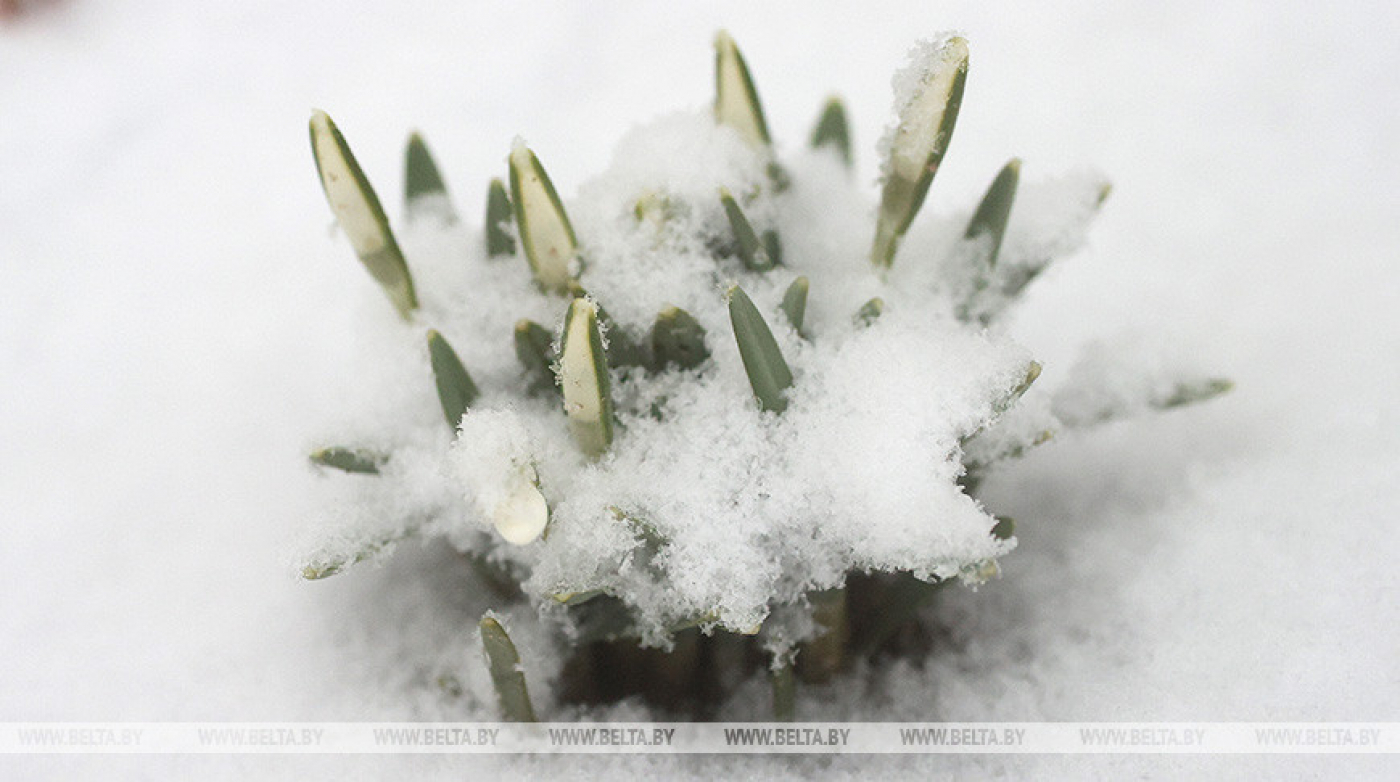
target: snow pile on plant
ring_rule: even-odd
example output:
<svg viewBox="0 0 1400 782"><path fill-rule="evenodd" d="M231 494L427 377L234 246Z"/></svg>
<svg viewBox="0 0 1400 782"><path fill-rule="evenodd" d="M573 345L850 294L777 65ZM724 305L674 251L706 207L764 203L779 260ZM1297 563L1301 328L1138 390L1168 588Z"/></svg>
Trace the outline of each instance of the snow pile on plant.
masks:
<svg viewBox="0 0 1400 782"><path fill-rule="evenodd" d="M952 136L967 71L967 42L953 35L919 45L896 80L896 121L884 141L883 193L873 214L849 168L849 139L840 103L827 106L808 150L778 160L747 68L730 38L720 34L715 110L672 113L627 134L608 169L563 202L533 151L518 139L508 158L510 187L492 182L485 226L475 231L458 218L426 146L415 135L407 151L406 224L396 233L337 128L319 111L312 120L313 147L326 194L354 249L403 317L366 323L364 374L313 460L342 471L343 493L302 573L316 579L387 551L409 535L446 538L506 601L517 588L576 643L625 637L664 648L687 627L759 637L780 669L825 636L846 633L844 589L852 572L901 574L926 583L985 580L1016 540L974 497L977 480L990 465L1042 442L1063 424L1088 424L1145 406L1169 406L1217 394L1225 384L1160 379L1041 393L1038 364L995 321L1053 259L1078 249L1108 186L1089 172L1019 189L1020 160L1008 162L971 212L926 218L929 228L904 241ZM492 617L489 637L506 637Z"/></svg>

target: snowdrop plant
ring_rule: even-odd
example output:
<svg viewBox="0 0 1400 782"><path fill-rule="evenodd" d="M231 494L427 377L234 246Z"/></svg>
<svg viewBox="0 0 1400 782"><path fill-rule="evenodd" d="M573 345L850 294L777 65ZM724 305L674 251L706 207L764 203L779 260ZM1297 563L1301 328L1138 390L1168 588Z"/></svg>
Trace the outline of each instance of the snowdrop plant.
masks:
<svg viewBox="0 0 1400 782"><path fill-rule="evenodd" d="M670 711L703 715L760 667L771 671L774 716L793 718L797 682L823 682L878 654L919 649L918 610L940 584L985 581L1015 544L1012 521L989 514L975 496L980 479L998 462L1021 455L1060 429L1209 398L1229 387L1224 381L1155 376L1122 383L1102 361L1052 393L1041 390L1042 367L1007 335L999 319L1053 260L1077 249L1109 188L1096 174L1073 175L1022 189L1020 160L1006 163L973 209L915 221L954 133L968 71L968 43L952 35L918 45L896 80L895 122L884 139L879 205L872 209L853 180L850 127L838 98L825 104L806 150L779 159L748 67L731 37L716 38L716 95L712 109L668 115L628 134L609 169L565 203L533 149L518 139L506 159L506 176L489 181L484 226L472 231L459 219L433 156L416 133L407 146L403 246L345 139L326 113L313 113L310 138L320 180L340 229L399 317L379 324L385 347L366 367L371 422L351 425L310 458L343 484L342 523L305 557L303 577L316 580L387 553L406 537L445 538L498 606L478 626L498 706L506 719L535 719L528 682L551 703L612 701L635 693ZM508 615L552 636L563 655L522 660L503 621Z"/></svg>

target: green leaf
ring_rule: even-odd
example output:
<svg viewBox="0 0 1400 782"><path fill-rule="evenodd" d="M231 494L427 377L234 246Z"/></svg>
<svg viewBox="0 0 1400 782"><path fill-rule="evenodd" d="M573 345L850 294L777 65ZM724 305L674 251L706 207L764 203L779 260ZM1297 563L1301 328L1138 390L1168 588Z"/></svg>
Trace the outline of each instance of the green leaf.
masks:
<svg viewBox="0 0 1400 782"><path fill-rule="evenodd" d="M806 307L810 284L808 278L804 276L798 276L786 291L780 304L780 308L794 329L800 334L803 328Z"/></svg>
<svg viewBox="0 0 1400 782"><path fill-rule="evenodd" d="M1028 365L1022 380L1005 395L993 404L993 416L999 416L1011 408L1029 389L1042 373L1042 365L1035 361L1031 361Z"/></svg>
<svg viewBox="0 0 1400 782"><path fill-rule="evenodd" d="M656 529L653 523L636 512L628 512L616 506L608 506L607 509L614 519L627 525L641 540L647 547L658 550L668 542Z"/></svg>
<svg viewBox="0 0 1400 782"><path fill-rule="evenodd" d="M662 369L673 364L683 369L691 369L705 362L710 354L705 342L706 332L699 322L687 312L677 307L668 307L659 314L653 327L651 337L654 368Z"/></svg>
<svg viewBox="0 0 1400 782"><path fill-rule="evenodd" d="M981 270L988 272L995 267L1014 201L1019 179L1021 160L1013 157L998 173L974 213L965 231L964 239L975 240L990 236L990 246Z"/></svg>
<svg viewBox="0 0 1400 782"><path fill-rule="evenodd" d="M822 591L809 593L808 598L811 605L813 620L824 629L820 634L803 644L798 660L798 668L804 682L823 683L831 680L844 665L849 639L848 604L846 588L835 588Z"/></svg>
<svg viewBox="0 0 1400 782"><path fill-rule="evenodd" d="M629 330L611 317L605 307L595 301L597 309L597 318L602 332L608 335L607 352L607 364L609 368L630 367L649 367L652 363L643 340L634 338ZM573 298L591 298L587 291L575 280L569 285L568 294Z"/></svg>
<svg viewBox="0 0 1400 782"><path fill-rule="evenodd" d="M967 494L974 494L991 466L998 462L1022 457L1031 450L1054 439L1055 433L1052 429L1034 429L1018 433L1012 437L992 437L987 430L981 430L963 439L961 444L964 451L963 460L966 471L960 482Z"/></svg>
<svg viewBox="0 0 1400 782"><path fill-rule="evenodd" d="M796 685L792 661L788 659L781 663L778 667L771 670L773 708L774 722L791 722L795 720Z"/></svg>
<svg viewBox="0 0 1400 782"><path fill-rule="evenodd" d="M836 153L848 169L853 164L849 126L843 101L839 97L831 96L826 103L810 137L810 145L814 150L831 149Z"/></svg>
<svg viewBox="0 0 1400 782"><path fill-rule="evenodd" d="M908 102L901 108L884 169L884 182L871 259L878 268L891 267L899 243L921 206L951 139L963 95L968 65L967 42L958 36L945 41L934 64Z"/></svg>
<svg viewBox="0 0 1400 782"><path fill-rule="evenodd" d="M992 403L991 420L963 437L960 444L963 451L964 474L960 480L965 492L970 496L975 493L991 464L1002 460L1021 457L1027 451L1052 439L1053 432L1046 429L1022 429L1012 438L994 429L1000 418L1020 400L1042 373L1042 365L1032 360L1027 365L1021 380Z"/></svg>
<svg viewBox="0 0 1400 782"><path fill-rule="evenodd" d="M857 325L862 327L869 326L880 317L884 309L884 304L883 299L879 297L875 297L868 301L860 307L854 317L854 321Z"/></svg>
<svg viewBox="0 0 1400 782"><path fill-rule="evenodd" d="M1084 386L1084 381L1078 379L1059 389L1052 402L1052 408L1059 421L1068 428L1085 428L1124 418L1142 412L1146 409L1168 410L1213 399L1233 389L1233 384L1229 379L1219 378L1166 379L1160 378L1153 381L1153 387L1130 390L1126 384L1100 380L1101 388L1092 391Z"/></svg>
<svg viewBox="0 0 1400 782"><path fill-rule="evenodd" d="M498 620L489 615L480 620L479 629L490 672L496 692L503 721L537 722L536 716L528 692L525 677L520 668L520 659L515 646Z"/></svg>
<svg viewBox="0 0 1400 782"><path fill-rule="evenodd" d="M782 261L782 254L780 237L776 229L768 229L763 232L761 239L764 248L772 265L780 265Z"/></svg>
<svg viewBox="0 0 1400 782"><path fill-rule="evenodd" d="M314 451L309 457L312 463L341 470L348 473L369 474L378 474L380 466L388 460L387 456L362 449L353 449L341 447L331 447Z"/></svg>
<svg viewBox="0 0 1400 782"><path fill-rule="evenodd" d="M715 116L718 123L735 129L751 144L756 147L767 148L771 142L763 112L748 68L743 57L731 36L725 31L720 31L715 38L716 58L716 89Z"/></svg>
<svg viewBox="0 0 1400 782"><path fill-rule="evenodd" d="M1102 207L1113 191L1113 183L1105 182L1100 185L1097 195L1096 207Z"/></svg>
<svg viewBox="0 0 1400 782"><path fill-rule="evenodd" d="M1000 540L1006 540L1012 537L1015 531L1015 523L1012 518L999 516L991 531L992 536Z"/></svg>
<svg viewBox="0 0 1400 782"><path fill-rule="evenodd" d="M565 411L575 440L586 454L596 458L608 449L613 437L613 406L610 393L610 380L599 326L597 305L587 298L575 298L570 304L566 317L560 352L560 377Z"/></svg>
<svg viewBox="0 0 1400 782"><path fill-rule="evenodd" d="M420 524L414 523L395 531L378 535L352 544L348 547L337 550L322 551L308 558L301 571L302 578L308 580L320 580L340 573L355 564L372 558L384 551L391 549L401 541L418 533Z"/></svg>
<svg viewBox="0 0 1400 782"><path fill-rule="evenodd" d="M577 242L574 230L550 179L534 153L522 144L517 144L510 154L510 198L524 251L537 282L545 289L557 293L566 293L574 279L573 267L577 258Z"/></svg>
<svg viewBox="0 0 1400 782"><path fill-rule="evenodd" d="M468 408L480 394L455 352L439 332L431 329L428 333L429 356L441 405L446 419L455 432Z"/></svg>
<svg viewBox="0 0 1400 782"><path fill-rule="evenodd" d="M314 110L310 123L310 140L320 180L325 194L338 223L365 267L384 290L401 316L408 321L418 304L412 279L379 200L334 122L323 112Z"/></svg>
<svg viewBox="0 0 1400 782"><path fill-rule="evenodd" d="M995 276L990 279L990 296L981 296L981 291L974 291L974 299L964 305L963 320L970 320L974 315L984 326L996 317L1010 302L1021 294L1027 286L1041 275L1054 259L1050 257L1023 259L1015 266L1002 265L995 270ZM1092 197L1094 201L1088 217L1092 217L1102 206L1112 189L1110 182L1093 183ZM1065 198L1084 197L1084 194L1066 194Z"/></svg>
<svg viewBox="0 0 1400 782"><path fill-rule="evenodd" d="M1013 160L1003 169L987 192L966 232L966 237L986 236L983 257L972 256L969 281L957 306L956 315L960 321L986 326L1000 316L1050 265L1054 259L1048 247L1021 253L1009 263L1000 263L1001 239L1005 230L1006 214L1012 209L1020 161ZM1111 188L1107 182L1085 182L1056 196L1081 208L1066 210L1067 218L1062 226L1040 226L1036 231L1039 243L1043 245L1058 231L1079 234L1101 207Z"/></svg>
<svg viewBox="0 0 1400 782"><path fill-rule="evenodd" d="M510 228L513 222L513 212L511 200L502 181L498 178L493 178L489 184L485 220L485 234L488 256L494 258L513 256L516 252L516 243Z"/></svg>
<svg viewBox="0 0 1400 782"><path fill-rule="evenodd" d="M578 605L605 594L605 590L601 589L593 589L575 592L564 592L551 594L551 599L563 605L571 606Z"/></svg>
<svg viewBox="0 0 1400 782"><path fill-rule="evenodd" d="M1231 391L1235 385L1232 381L1222 378L1210 378L1202 381L1192 382L1181 382L1175 385L1169 394L1150 400L1150 404L1155 408L1164 410L1206 401Z"/></svg>
<svg viewBox="0 0 1400 782"><path fill-rule="evenodd" d="M608 335L607 358L608 366L612 368L623 367L645 367L650 365L651 361L647 353L644 341L633 337L627 328L613 320L600 304L598 310L598 320Z"/></svg>
<svg viewBox="0 0 1400 782"><path fill-rule="evenodd" d="M556 358L553 346L553 335L544 327L527 319L523 319L516 323L514 334L514 343L516 356L525 369L531 393L558 388L553 367Z"/></svg>
<svg viewBox="0 0 1400 782"><path fill-rule="evenodd" d="M793 384L793 376L767 324L748 296L736 285L728 290L729 312L740 354L756 398L763 410L780 413L787 408L786 390Z"/></svg>
<svg viewBox="0 0 1400 782"><path fill-rule="evenodd" d="M435 217L447 224L455 224L458 219L449 199L444 181L430 152L420 134L414 131L410 136L405 149L405 212L408 220L414 221L424 217Z"/></svg>
<svg viewBox="0 0 1400 782"><path fill-rule="evenodd" d="M776 258L770 254L769 244L775 247L777 242L776 233L772 233L772 239L765 242L760 240L752 226L732 195L727 189L720 189L720 198L736 242L738 254L745 267L752 271L761 272L771 270L776 264ZM767 232L764 238L768 239Z"/></svg>

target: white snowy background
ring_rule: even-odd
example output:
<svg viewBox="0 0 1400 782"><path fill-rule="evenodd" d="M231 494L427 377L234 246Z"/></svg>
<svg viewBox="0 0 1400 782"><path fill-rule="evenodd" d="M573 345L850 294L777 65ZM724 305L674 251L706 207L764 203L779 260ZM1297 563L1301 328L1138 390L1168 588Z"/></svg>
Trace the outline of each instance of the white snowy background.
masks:
<svg viewBox="0 0 1400 782"><path fill-rule="evenodd" d="M1036 283L1010 329L1052 372L1090 341L1132 336L1237 382L1221 401L1063 437L988 480L986 503L1019 520L1020 548L1003 561L1004 577L976 591L948 592L936 610L954 636L925 667L886 670L866 689L808 694L808 716L898 720L1400 720L1400 544L1400 198L1400 13L1393 3L1140 2L589 3L68 1L0 28L0 720L407 720L461 715L430 686L435 671L479 665L472 626L484 607L438 548L407 545L388 563L317 583L298 582L289 564L318 492L303 453L351 367L350 322L377 293L350 253L326 252L330 216L315 178L304 127L312 106L331 111L389 202L399 190L401 142L412 127L428 135L460 210L474 219L516 133L525 133L566 195L606 163L614 141L637 121L710 101L713 31L726 26L745 49L779 148L797 149L828 92L844 94L855 124L858 174L875 186L875 142L889 115L890 77L914 39L957 28L972 42L971 76L955 140L925 209L966 205L1011 154L1025 158L1027 178L1091 163L1116 183L1087 248ZM897 759L347 758L4 758L7 778L299 776L473 778L590 775L861 778L882 767L893 776L1105 777L1156 775L1393 778L1397 765L1383 758L919 757Z"/></svg>

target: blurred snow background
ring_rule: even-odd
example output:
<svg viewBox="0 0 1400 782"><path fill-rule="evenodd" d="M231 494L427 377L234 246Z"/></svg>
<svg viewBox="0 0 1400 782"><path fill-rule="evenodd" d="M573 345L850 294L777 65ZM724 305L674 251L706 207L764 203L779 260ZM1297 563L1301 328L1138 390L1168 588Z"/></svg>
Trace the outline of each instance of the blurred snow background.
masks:
<svg viewBox="0 0 1400 782"><path fill-rule="evenodd" d="M1395 720L1400 717L1400 548L1394 535L1400 503L1400 219L1399 11L1391 4L1169 3L474 3L416 0L393 4L70 0L0 28L0 720L434 719L474 708L442 701L430 683L438 671L477 665L472 626L483 607L437 548L404 547L389 564L309 585L292 577L289 547L318 499L318 479L303 459L308 437L354 371L345 335L376 290L349 253L326 252L330 217L315 179L304 128L310 107L331 110L388 202L398 200L402 140L412 127L427 134L463 215L475 218L515 134L524 132L566 194L605 165L615 140L637 121L711 100L712 33L727 26L745 50L780 149L800 146L828 92L844 94L855 124L858 173L874 183L874 144L888 116L890 78L913 39L956 27L972 42L972 71L955 141L925 209L970 203L1008 156L1023 156L1029 179L1092 163L1116 183L1087 249L1038 281L1010 329L1051 371L1067 371L1081 346L1098 339L1142 344L1236 379L1236 391L1215 403L1061 438L986 483L988 506L1018 519L1019 549L1003 561L1004 577L976 592L953 592L936 608L954 635L924 669L890 669L868 691L808 693L803 714L855 719ZM518 776L657 774L650 759L302 758L19 758L0 761L0 773L34 777L325 773L470 777L504 767ZM1150 774L1389 777L1395 763L1363 758L1001 758L885 758L894 773L1119 777ZM870 760L670 760L669 775L864 776Z"/></svg>

